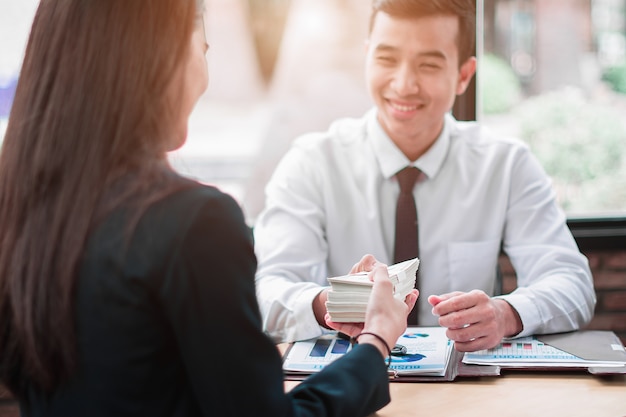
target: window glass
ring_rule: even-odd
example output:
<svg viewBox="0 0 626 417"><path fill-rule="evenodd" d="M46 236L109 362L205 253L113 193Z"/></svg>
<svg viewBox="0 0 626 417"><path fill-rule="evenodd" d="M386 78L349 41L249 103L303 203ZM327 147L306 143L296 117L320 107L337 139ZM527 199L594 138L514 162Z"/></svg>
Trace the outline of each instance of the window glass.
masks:
<svg viewBox="0 0 626 417"><path fill-rule="evenodd" d="M279 160L296 137L306 132L325 130L336 117L360 117L372 104L364 87L364 43L367 32L370 2L362 0L208 0L207 4L206 27L211 48L208 54L210 86L191 116L188 141L180 150L170 154L170 160L177 170L207 183L214 184L233 195L241 204L249 222L253 223L264 203L264 187Z"/></svg>
<svg viewBox="0 0 626 417"><path fill-rule="evenodd" d="M9 114L14 95L28 35L38 0L0 0L0 141L4 136Z"/></svg>
<svg viewBox="0 0 626 417"><path fill-rule="evenodd" d="M626 87L626 0L484 0L482 51L479 68L479 119L491 128L502 134L515 136L527 142L553 180L559 202L570 217L584 217L625 214L626 208Z"/></svg>

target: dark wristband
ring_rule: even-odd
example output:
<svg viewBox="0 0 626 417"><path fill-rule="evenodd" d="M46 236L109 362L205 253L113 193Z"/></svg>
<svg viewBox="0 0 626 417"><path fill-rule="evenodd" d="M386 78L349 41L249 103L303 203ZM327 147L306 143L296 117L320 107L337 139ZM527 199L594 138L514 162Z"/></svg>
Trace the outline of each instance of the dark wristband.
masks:
<svg viewBox="0 0 626 417"><path fill-rule="evenodd" d="M391 349L388 344L382 337L377 334L370 332L362 332L352 338L352 342L356 344L358 344L358 338L361 336L366 335L370 335L382 342L385 347L387 351L387 367L388 369L391 364Z"/></svg>

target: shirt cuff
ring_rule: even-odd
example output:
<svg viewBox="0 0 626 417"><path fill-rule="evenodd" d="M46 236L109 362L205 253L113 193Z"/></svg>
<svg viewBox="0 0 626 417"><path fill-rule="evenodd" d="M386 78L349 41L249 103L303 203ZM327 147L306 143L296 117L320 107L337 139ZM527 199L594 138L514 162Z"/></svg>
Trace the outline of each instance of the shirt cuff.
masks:
<svg viewBox="0 0 626 417"><path fill-rule="evenodd" d="M513 337L514 338L524 337L533 335L542 324L540 312L530 298L521 294L512 293L510 294L493 297L495 298L502 299L509 303L516 311L520 317L523 327L522 331Z"/></svg>
<svg viewBox="0 0 626 417"><path fill-rule="evenodd" d="M324 327L319 325L315 317L312 306L313 299L326 287L315 286L317 287L308 288L300 293L295 304L294 316L296 321L296 325L294 331L294 340L304 340L318 337L330 330Z"/></svg>

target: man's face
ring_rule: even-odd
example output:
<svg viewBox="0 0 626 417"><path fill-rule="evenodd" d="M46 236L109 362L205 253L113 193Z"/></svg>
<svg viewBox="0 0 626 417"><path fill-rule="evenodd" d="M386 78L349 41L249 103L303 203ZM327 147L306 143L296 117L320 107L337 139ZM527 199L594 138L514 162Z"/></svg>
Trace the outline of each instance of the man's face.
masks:
<svg viewBox="0 0 626 417"><path fill-rule="evenodd" d="M366 80L369 92L378 108L378 118L383 128L400 149L404 151L407 146L415 148L416 142L420 142L421 150L425 151L439 135L443 125L444 114L451 109L456 95L462 93L473 76L476 61L473 57L459 69L457 39L459 28L458 18L453 16L437 16L417 18L395 18L379 12L376 17L367 45L366 70Z"/></svg>

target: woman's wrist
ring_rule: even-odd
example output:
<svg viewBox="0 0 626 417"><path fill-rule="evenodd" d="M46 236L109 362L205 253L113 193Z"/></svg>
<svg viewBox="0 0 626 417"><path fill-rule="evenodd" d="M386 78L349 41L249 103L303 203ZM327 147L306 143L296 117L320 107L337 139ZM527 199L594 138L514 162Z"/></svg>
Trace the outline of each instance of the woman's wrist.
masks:
<svg viewBox="0 0 626 417"><path fill-rule="evenodd" d="M387 358L387 365L389 368L391 357L391 348L382 336L372 332L362 332L352 338L353 343L365 343L374 345L379 351L383 357L383 358Z"/></svg>

